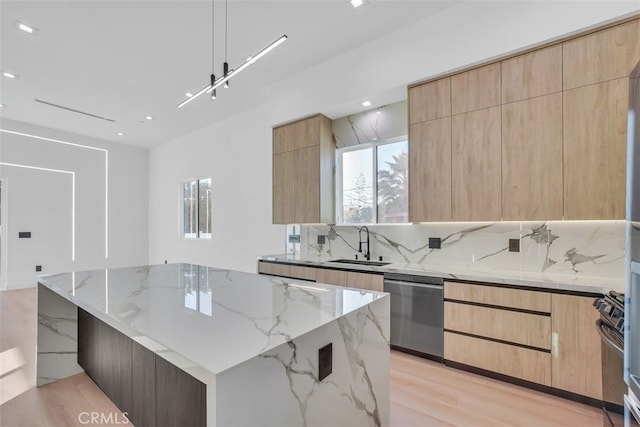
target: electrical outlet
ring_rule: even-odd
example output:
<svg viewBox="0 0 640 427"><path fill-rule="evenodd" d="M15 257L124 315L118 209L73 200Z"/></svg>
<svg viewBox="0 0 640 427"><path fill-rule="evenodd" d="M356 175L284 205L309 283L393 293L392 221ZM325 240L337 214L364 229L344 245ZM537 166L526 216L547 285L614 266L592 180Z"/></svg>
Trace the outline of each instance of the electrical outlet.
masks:
<svg viewBox="0 0 640 427"><path fill-rule="evenodd" d="M41 272L42 270L42 266L40 265L36 265L35 267L35 271L37 272Z"/></svg>
<svg viewBox="0 0 640 427"><path fill-rule="evenodd" d="M288 242L291 243L300 243L300 235L293 234L289 234L291 235L288 235Z"/></svg>
<svg viewBox="0 0 640 427"><path fill-rule="evenodd" d="M23 238L31 238L31 232L19 232L18 235L18 237L22 239Z"/></svg>
<svg viewBox="0 0 640 427"><path fill-rule="evenodd" d="M441 238L438 237L436 238L429 237L428 242L428 247L431 249L441 249Z"/></svg>
<svg viewBox="0 0 640 427"><path fill-rule="evenodd" d="M509 239L509 252L520 252L520 240L518 239Z"/></svg>
<svg viewBox="0 0 640 427"><path fill-rule="evenodd" d="M318 380L321 381L325 378L332 373L332 343L329 344L319 349L318 377Z"/></svg>
<svg viewBox="0 0 640 427"><path fill-rule="evenodd" d="M324 235L317 235L317 244L320 245L324 245L326 242L326 236Z"/></svg>

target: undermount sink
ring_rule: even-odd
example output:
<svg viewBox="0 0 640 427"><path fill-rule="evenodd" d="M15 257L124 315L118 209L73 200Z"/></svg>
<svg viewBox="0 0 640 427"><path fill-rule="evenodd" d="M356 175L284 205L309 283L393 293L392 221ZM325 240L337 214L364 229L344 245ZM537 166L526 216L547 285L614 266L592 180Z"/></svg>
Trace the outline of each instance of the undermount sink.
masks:
<svg viewBox="0 0 640 427"><path fill-rule="evenodd" d="M329 262L337 263L350 264L366 265L373 266L382 266L390 264L390 262L374 261L367 260L347 259L337 259L335 260L330 260Z"/></svg>

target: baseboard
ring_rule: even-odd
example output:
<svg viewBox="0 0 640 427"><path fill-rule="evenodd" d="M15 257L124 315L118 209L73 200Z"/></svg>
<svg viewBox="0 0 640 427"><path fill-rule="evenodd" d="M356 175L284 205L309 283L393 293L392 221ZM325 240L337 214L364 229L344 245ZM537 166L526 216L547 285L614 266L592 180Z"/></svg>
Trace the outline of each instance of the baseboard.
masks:
<svg viewBox="0 0 640 427"><path fill-rule="evenodd" d="M37 286L37 282L26 282L22 283L11 283L6 285L6 288L0 289L0 291L6 291L24 289L30 288L34 288Z"/></svg>

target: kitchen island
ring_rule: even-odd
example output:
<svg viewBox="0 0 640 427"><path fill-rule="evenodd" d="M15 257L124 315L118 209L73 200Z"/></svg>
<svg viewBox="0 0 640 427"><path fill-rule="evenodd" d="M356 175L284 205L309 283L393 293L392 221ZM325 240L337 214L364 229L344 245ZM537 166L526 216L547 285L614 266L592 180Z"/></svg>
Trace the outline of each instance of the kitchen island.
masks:
<svg viewBox="0 0 640 427"><path fill-rule="evenodd" d="M38 340L37 371L38 386L85 371L136 425L304 425L359 425L386 426L389 422L389 298L387 294L238 272L188 264L170 264L58 274L40 277L38 288Z"/></svg>

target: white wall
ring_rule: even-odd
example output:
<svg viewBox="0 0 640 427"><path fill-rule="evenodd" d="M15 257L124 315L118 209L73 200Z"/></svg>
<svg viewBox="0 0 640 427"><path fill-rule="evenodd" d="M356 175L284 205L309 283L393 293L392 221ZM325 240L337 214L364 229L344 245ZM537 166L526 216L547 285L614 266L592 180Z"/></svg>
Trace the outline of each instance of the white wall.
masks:
<svg viewBox="0 0 640 427"><path fill-rule="evenodd" d="M0 128L25 134L21 135L0 132L0 177L3 181L2 190L7 209L5 217L2 278L0 289L9 289L35 285L36 275L68 271L147 264L148 255L148 151L83 136L4 119L0 123ZM18 231L32 231L31 239L18 239ZM32 137L43 137L85 146L74 146ZM108 193L106 198L106 172L108 156ZM42 273L35 273L35 265L43 265ZM108 248L104 242L108 232ZM75 248L75 261L71 249ZM73 204L75 187L75 210Z"/></svg>
<svg viewBox="0 0 640 427"><path fill-rule="evenodd" d="M640 11L638 1L490 2L481 1L460 3L422 21L368 43L271 86L269 101L249 111L192 134L152 149L150 156L150 245L149 258L151 263L170 261L185 261L255 272L255 260L258 255L284 252L284 227L271 225L271 125L318 112L332 114L376 94L395 91L403 93L407 84L445 73L536 45ZM213 178L214 196L213 239L209 241L184 241L179 236L180 206L180 180L208 175ZM199 100L184 108L198 108Z"/></svg>

